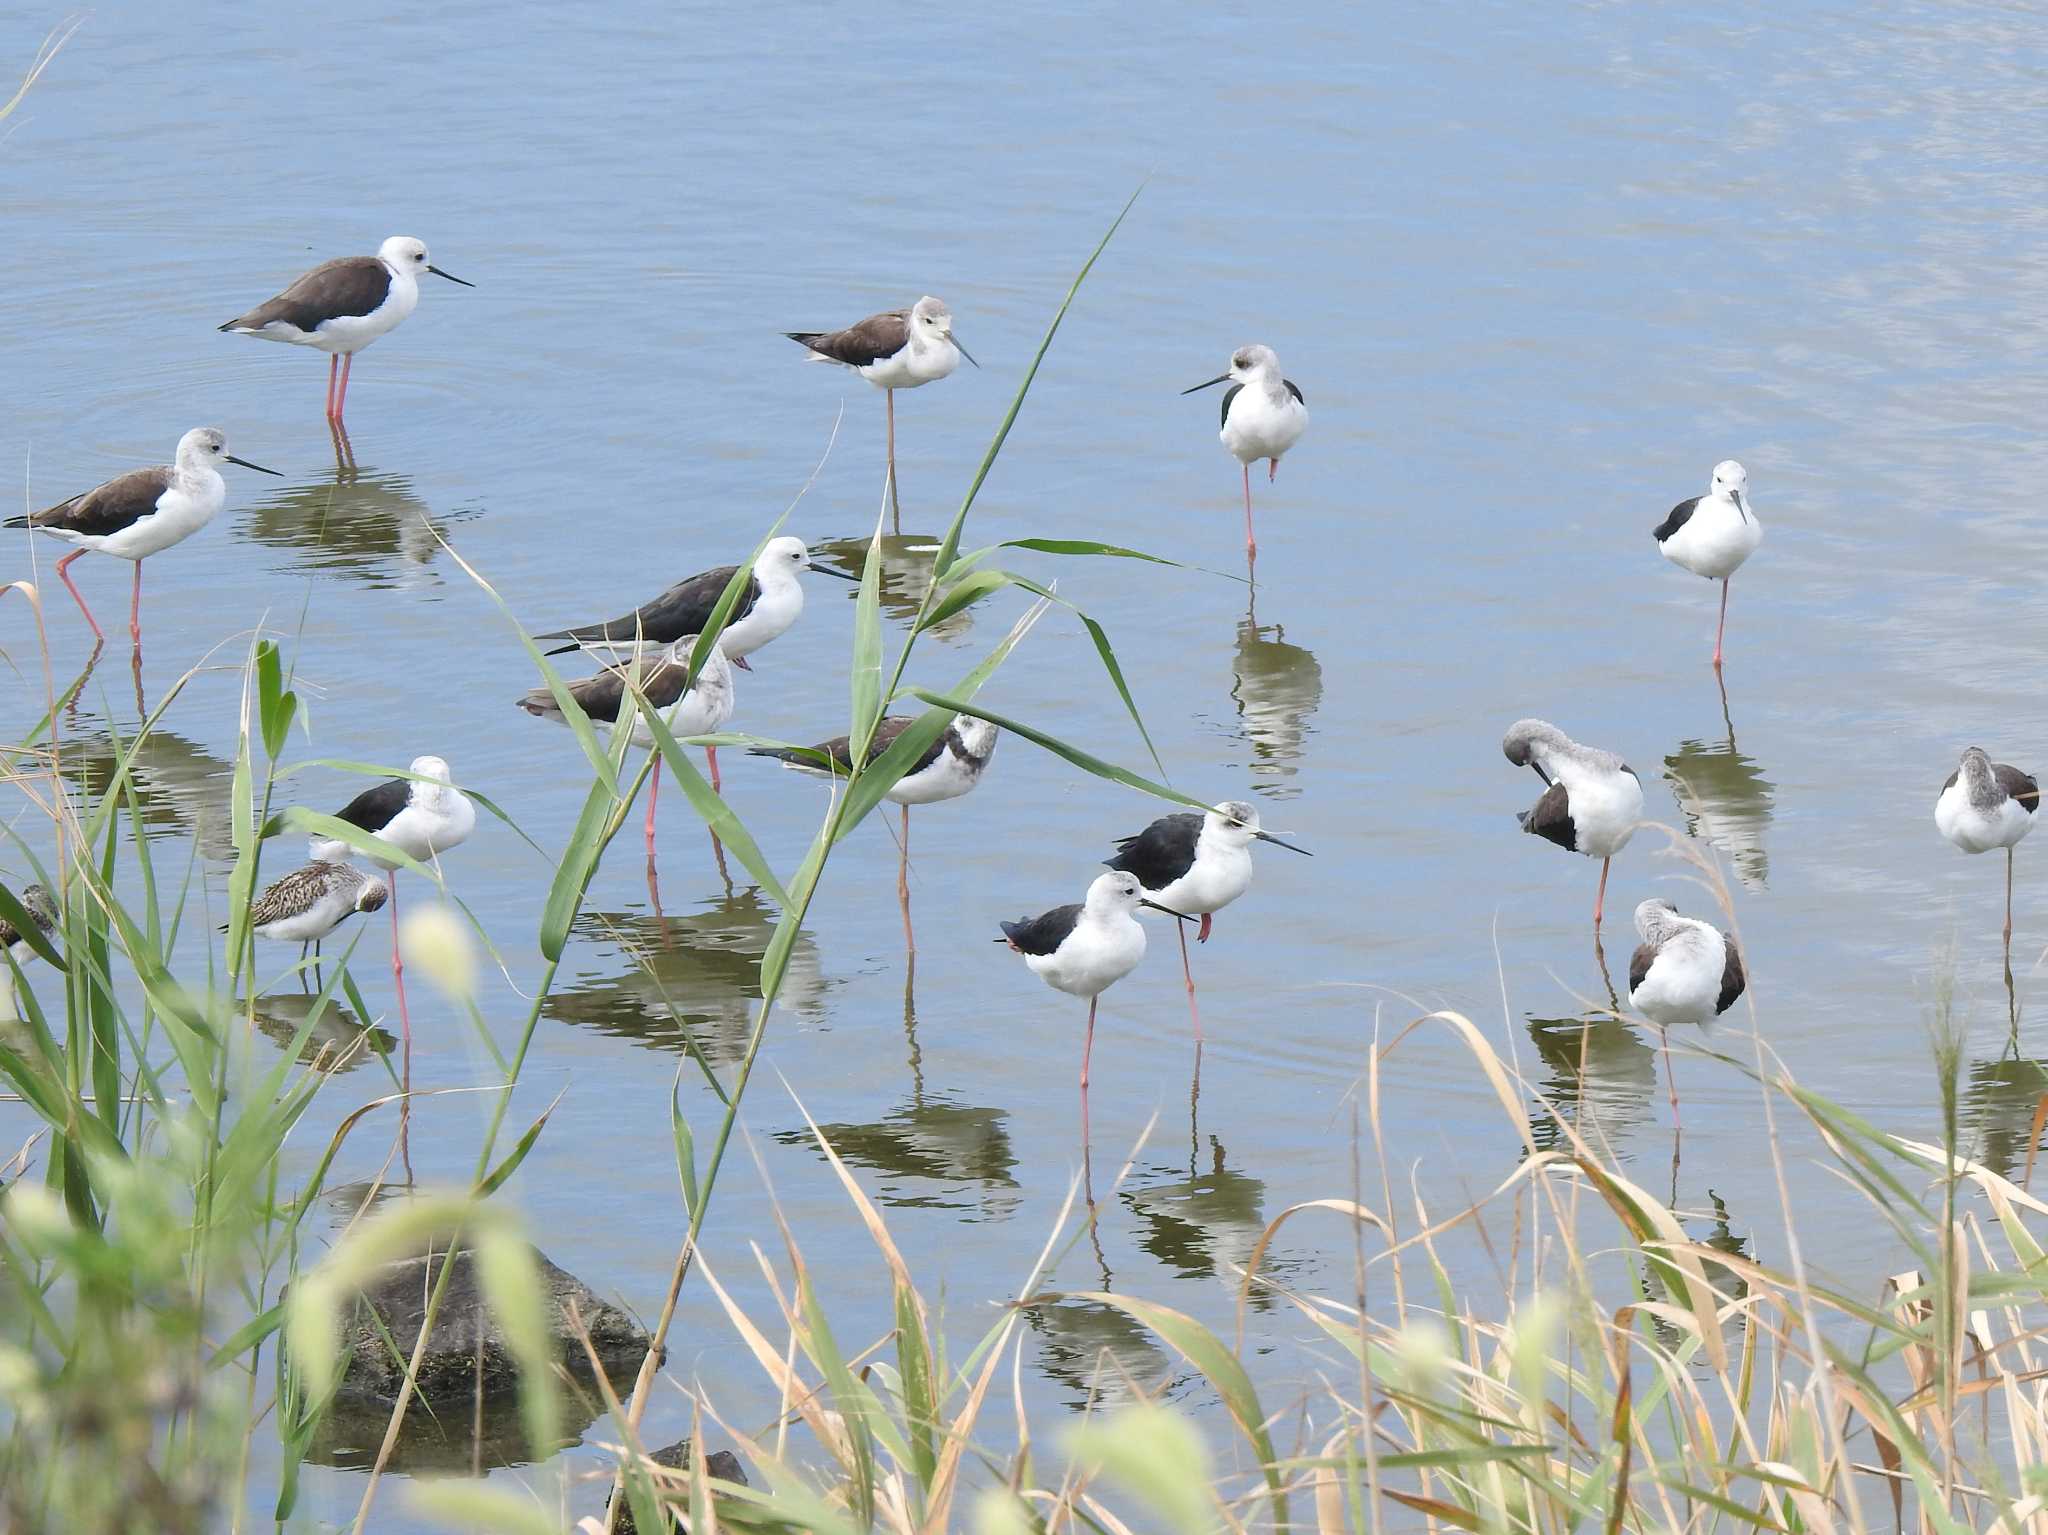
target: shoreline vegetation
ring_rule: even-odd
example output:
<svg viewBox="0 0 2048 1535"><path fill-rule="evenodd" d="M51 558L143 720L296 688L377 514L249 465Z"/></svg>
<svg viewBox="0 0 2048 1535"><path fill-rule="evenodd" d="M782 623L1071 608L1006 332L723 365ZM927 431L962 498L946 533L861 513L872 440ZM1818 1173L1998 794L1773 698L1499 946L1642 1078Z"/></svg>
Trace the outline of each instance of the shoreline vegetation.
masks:
<svg viewBox="0 0 2048 1535"><path fill-rule="evenodd" d="M299 1481L343 1404L342 1324L376 1273L430 1249L470 1259L427 1265L414 1348L388 1350L399 1386L349 1439L363 1484L353 1530L378 1529L393 1505L450 1529L601 1532L626 1507L639 1530L665 1528L664 1498L693 1530L977 1532L1306 1529L1869 1531L2048 1530L2048 1257L2036 1236L2048 1202L1958 1151L1961 1050L1947 995L1937 998L1932 1054L1945 1120L1912 1138L1883 1130L1794 1082L1768 1052L1749 993L1750 1057L1695 1049L1687 1070L1740 1077L1780 1167L1775 1263L1689 1236L1670 1203L1631 1179L1574 1103L1550 1101L1468 1016L1414 1007L1405 1026L1366 1045L1354 1099L1355 1186L1278 1212L1236 1275L1237 1338L1139 1294L1047 1289L1062 1254L1089 1235L1094 1178L1076 1181L1034 1267L1004 1293L957 1299L943 1319L827 1133L805 1120L874 1249L867 1273L821 1275L786 1225L781 1253L759 1255L776 1306L748 1313L698 1246L800 930L837 848L957 712L974 713L1095 775L1179 805L1198 803L1155 780L974 701L1058 593L994 564L1000 549L1173 564L1114 546L1044 536L961 552L966 521L1075 296L1130 203L1069 287L944 537L892 663L878 593L886 494L862 573L849 678L856 763L891 703L926 709L886 752L846 776L806 857L777 872L643 697L636 701L657 749L632 763L630 715L602 736L516 626L591 769L582 810L528 934L486 933L426 868L345 823L284 808L300 769L390 770L286 755L304 719L278 637L254 637L243 658L225 934L200 974L183 965L191 926L209 919L193 862L167 869L151 851L133 767L198 668L165 690L91 790L66 774L65 705L41 643L44 718L0 760L35 815L9 826L15 854L54 895L59 920L45 937L7 886L0 907L35 952L9 968L22 1016L0 1027L0 1080L40 1126L0 1167L0 1513L15 1532L304 1527ZM666 773L778 910L745 1052L725 1068L686 1054L723 1112L693 1124L671 1092L672 1149L686 1229L636 1367L608 1375L580 1307L564 1308L503 1189L547 1130L551 1109L520 1098L520 1072L584 894L653 772ZM372 1023L346 951L269 974L247 921L270 837L314 830L399 862L443 896L408 913L401 942L497 1069L467 1186L414 1191L405 1172L412 1100ZM1423 1209L1380 1115L1390 1075L1422 1040L1452 1049L1495 1100L1512 1161L1498 1185L1456 1209ZM610 1497L557 1454L528 1469L525 1491L463 1475L483 1464L484 1393L437 1424L453 1448L437 1462L407 1436L430 1338L464 1273L516 1378L509 1436L529 1449L581 1442L617 1456ZM1058 1427L1028 1421L1019 1388L1034 1319L1066 1307L1114 1311L1203 1378L1200 1415L1133 1388ZM681 1296L705 1291L783 1408L768 1424L733 1422L709 1393L691 1395L688 1449L647 1444L640 1427L656 1393L682 1388L658 1372ZM1825 1158L1877 1251L1905 1251L1909 1266L1880 1276L1830 1254L1824 1283L1802 1254L1781 1168L1793 1156ZM1026 603L1005 637L962 678L913 682L920 635L1012 589ZM1348 1293L1304 1293L1263 1266L1277 1233L1296 1222L1338 1226L1355 1247ZM1245 1306L1290 1314L1305 1396L1262 1401L1242 1356ZM476 966L532 941L542 962L530 1009L505 1048L476 1003ZM346 1065L373 1085L293 1187L284 1145ZM835 1334L831 1285L887 1280L895 1324L879 1338ZM1452 1231L1479 1232L1498 1257L1497 1289L1457 1293L1435 1248ZM344 1152L388 1132L391 1145L368 1186L329 1188ZM1151 746L1107 632L1082 614L1110 687ZM341 1191L353 1213L331 1244L313 1241L306 1220ZM276 1440L276 1500L254 1507L259 1435ZM959 1353L944 1327L986 1302L998 1315ZM741 568L695 654L714 643L747 573ZM1687 853L1731 924L1735 916L1715 869ZM42 593L21 581L0 589L29 604L41 636ZM280 1015L266 994L296 981L304 992ZM385 1472L439 1470L394 1493ZM565 1369L563 1333L591 1368ZM509 810L476 798L521 837Z"/></svg>

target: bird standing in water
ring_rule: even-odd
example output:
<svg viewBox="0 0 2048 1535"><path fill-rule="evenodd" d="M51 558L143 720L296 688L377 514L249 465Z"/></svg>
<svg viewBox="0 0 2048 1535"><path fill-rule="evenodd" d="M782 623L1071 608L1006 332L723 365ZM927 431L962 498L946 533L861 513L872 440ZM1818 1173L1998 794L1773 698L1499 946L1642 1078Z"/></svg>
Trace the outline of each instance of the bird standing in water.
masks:
<svg viewBox="0 0 2048 1535"><path fill-rule="evenodd" d="M1663 1031L1675 1025L1705 1025L1728 1010L1746 989L1746 974L1733 938L1704 920L1680 916L1671 901L1652 899L1640 902L1633 917L1641 943L1630 960L1629 1004ZM1677 1097L1667 1035L1665 1041L1667 1077L1675 1122L1677 1114Z"/></svg>
<svg viewBox="0 0 2048 1535"><path fill-rule="evenodd" d="M1712 665L1721 668L1730 578L1756 549L1762 538L1762 528L1748 504L1746 472L1741 464L1730 459L1714 466L1709 493L1677 504L1652 534L1665 558L1702 577L1722 582L1723 590Z"/></svg>
<svg viewBox="0 0 2048 1535"><path fill-rule="evenodd" d="M1255 343L1236 350L1227 372L1181 392L1186 395L1229 381L1233 385L1222 398L1220 441L1242 466L1248 562L1255 559L1257 550L1253 521L1249 472L1251 463L1263 457L1269 461L1269 484L1276 480L1278 461L1304 434L1310 416L1300 388L1282 376L1278 357L1270 347Z"/></svg>
<svg viewBox="0 0 2048 1535"><path fill-rule="evenodd" d="M1547 787L1532 808L1516 816L1523 829L1566 849L1602 860L1602 868L1593 916L1596 936L1602 921L1605 889L1612 857L1627 844L1642 816L1644 801L1640 779L1618 755L1575 742L1555 726L1537 719L1522 719L1510 727L1503 740L1503 752L1512 765L1532 767Z"/></svg>
<svg viewBox="0 0 2048 1535"><path fill-rule="evenodd" d="M2012 933L2012 849L2034 828L2039 802L2039 785L2034 777L2009 764L1993 763L1982 748L1973 746L1963 751L1958 769L1947 778L1937 798L1934 817L1941 834L1965 853L1976 854L2002 847L2006 852L2006 909L2003 938L2009 952Z"/></svg>

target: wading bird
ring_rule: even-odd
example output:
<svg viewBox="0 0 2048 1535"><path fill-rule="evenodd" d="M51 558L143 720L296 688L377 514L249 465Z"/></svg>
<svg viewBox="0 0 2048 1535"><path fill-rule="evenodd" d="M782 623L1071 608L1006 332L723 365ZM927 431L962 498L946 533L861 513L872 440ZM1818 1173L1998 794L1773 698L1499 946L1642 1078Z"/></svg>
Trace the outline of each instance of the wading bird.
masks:
<svg viewBox="0 0 2048 1535"><path fill-rule="evenodd" d="M1704 1025L1726 1012L1745 991L1746 975L1734 939L1704 920L1681 916L1670 901L1652 898L1638 904L1633 923L1642 941L1630 960L1629 1005L1664 1031L1675 1025ZM1675 1120L1678 1101L1667 1033L1665 1043L1667 1078Z"/></svg>
<svg viewBox="0 0 2048 1535"><path fill-rule="evenodd" d="M337 258L306 272L279 294L240 317L218 326L218 330L318 349L330 354L330 373L325 414L331 423L342 422L353 355L396 327L415 310L419 297L418 276L432 274L463 286L475 286L432 265L426 245L414 238L394 235L383 242L376 255Z"/></svg>
<svg viewBox="0 0 2048 1535"><path fill-rule="evenodd" d="M98 552L129 560L134 564L130 634L139 651L139 607L143 560L188 538L209 523L225 502L226 486L216 466L225 462L274 476L279 473L228 454L225 434L217 428L194 428L179 440L173 465L136 469L42 511L9 519L5 526L38 530L78 546L57 561L56 571L101 643L105 636L69 575L68 567L86 552Z"/></svg>
<svg viewBox="0 0 2048 1535"><path fill-rule="evenodd" d="M619 619L534 636L535 643L551 646L547 654L561 654L580 648L603 654L655 649L702 633L710 624L717 602L739 567L727 566L704 571L673 586L650 602ZM860 578L814 563L802 539L784 536L767 542L720 635L720 649L735 665L751 671L745 658L787 632L801 615L806 600L799 577L805 570L857 583Z"/></svg>
<svg viewBox="0 0 2048 1535"><path fill-rule="evenodd" d="M1644 801L1639 777L1614 753L1576 743L1555 726L1537 719L1522 719L1511 726L1503 739L1503 752L1512 765L1532 767L1548 787L1529 811L1517 813L1522 829L1568 850L1601 860L1602 868L1593 916L1596 933L1602 922L1605 889L1612 857L1626 845L1642 816Z"/></svg>
<svg viewBox="0 0 2048 1535"><path fill-rule="evenodd" d="M1248 560L1256 555L1249 470L1252 463L1261 458L1269 460L1269 485L1276 478L1278 461L1304 434L1310 416L1300 388L1282 376L1277 355L1267 346L1254 344L1237 349L1227 372L1181 392L1186 395L1229 381L1233 385L1222 398L1220 441L1242 465Z"/></svg>
<svg viewBox="0 0 2048 1535"><path fill-rule="evenodd" d="M1958 769L1949 776L1936 799L1935 818L1940 833L1963 852L1975 854L2002 847L2006 852L2006 910L2003 937L2009 950L2012 932L2012 855L2014 846L2034 828L2040 795L2036 778L2009 764L1992 763L1984 749L1974 746L1963 751Z"/></svg>
<svg viewBox="0 0 2048 1535"><path fill-rule="evenodd" d="M268 940L300 943L302 961L309 950L317 959L321 940L351 916L381 910L391 892L386 881L346 863L315 861L284 875L265 889L251 905L249 917L253 933Z"/></svg>
<svg viewBox="0 0 2048 1535"><path fill-rule="evenodd" d="M1264 841L1306 855L1308 851L1262 830L1257 809L1246 802L1222 802L1205 813L1185 812L1158 818L1138 834L1119 840L1117 856L1105 861L1107 868L1136 875L1151 902L1177 913L1201 918L1196 941L1207 943L1215 914L1247 892L1253 879L1252 841ZM1186 990L1198 1050L1203 1038L1184 927L1178 927Z"/></svg>
<svg viewBox="0 0 2048 1535"><path fill-rule="evenodd" d="M961 357L979 367L953 334L951 312L943 301L927 294L908 309L875 314L845 329L827 332L784 333L809 351L812 360L834 363L851 369L885 392L887 420L887 468L892 510L900 515L896 472L893 394L899 389L912 389L953 374Z"/></svg>
<svg viewBox="0 0 2048 1535"><path fill-rule="evenodd" d="M1712 665L1721 668L1730 579L1758 546L1763 529L1748 505L1746 472L1741 464L1730 459L1714 466L1709 493L1677 504L1652 534L1665 558L1701 577L1722 582L1723 588Z"/></svg>

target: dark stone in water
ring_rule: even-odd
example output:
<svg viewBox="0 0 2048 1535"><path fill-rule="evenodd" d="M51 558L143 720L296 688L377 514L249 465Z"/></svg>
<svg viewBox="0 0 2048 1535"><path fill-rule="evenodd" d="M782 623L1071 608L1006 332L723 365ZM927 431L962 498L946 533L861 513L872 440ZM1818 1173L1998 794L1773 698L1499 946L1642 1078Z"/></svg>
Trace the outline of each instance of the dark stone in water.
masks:
<svg viewBox="0 0 2048 1535"><path fill-rule="evenodd" d="M711 1478L745 1486L749 1484L735 1455L728 1451L710 1452L706 1458L706 1469ZM649 1459L662 1466L683 1470L688 1469L691 1445L687 1439L650 1453ZM637 1535L637 1528L629 1501L622 1496L616 1519L613 1526L614 1535ZM680 1518L671 1518L671 1528L679 1532L683 1527Z"/></svg>
<svg viewBox="0 0 2048 1535"><path fill-rule="evenodd" d="M488 1399L517 1390L515 1360L487 1304L471 1255L466 1249L449 1258L446 1253L422 1254L385 1265L366 1285L342 1326L342 1348L347 1361L338 1395L390 1405L395 1400L420 1333L427 1302L445 1264L454 1264L415 1381L421 1397L429 1407L471 1402L479 1392ZM609 1378L630 1381L651 1340L641 1325L534 1249L528 1249L548 1299L554 1356L573 1374L589 1378L589 1360L569 1321L572 1303Z"/></svg>

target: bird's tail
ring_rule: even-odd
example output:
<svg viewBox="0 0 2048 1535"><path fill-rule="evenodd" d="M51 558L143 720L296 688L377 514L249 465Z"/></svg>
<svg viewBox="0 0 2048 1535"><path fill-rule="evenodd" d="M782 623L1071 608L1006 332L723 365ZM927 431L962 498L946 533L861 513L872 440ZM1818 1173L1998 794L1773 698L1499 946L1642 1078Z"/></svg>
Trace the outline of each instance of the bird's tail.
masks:
<svg viewBox="0 0 2048 1535"><path fill-rule="evenodd" d="M543 717L561 714L561 710L552 693L546 689L535 689L524 695L516 701L518 707L536 717Z"/></svg>
<svg viewBox="0 0 2048 1535"><path fill-rule="evenodd" d="M1530 811L1517 811L1516 816L1518 826L1525 831L1529 830Z"/></svg>
<svg viewBox="0 0 2048 1535"><path fill-rule="evenodd" d="M788 338L807 348L827 333L822 332L800 333L790 332L785 334Z"/></svg>

